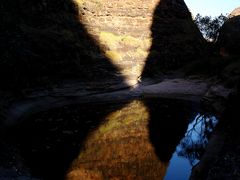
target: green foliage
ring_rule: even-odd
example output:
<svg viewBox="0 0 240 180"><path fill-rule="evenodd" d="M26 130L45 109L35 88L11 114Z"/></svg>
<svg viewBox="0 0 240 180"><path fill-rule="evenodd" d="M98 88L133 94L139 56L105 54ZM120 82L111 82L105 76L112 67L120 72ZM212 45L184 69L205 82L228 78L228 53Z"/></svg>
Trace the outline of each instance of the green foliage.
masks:
<svg viewBox="0 0 240 180"><path fill-rule="evenodd" d="M227 19L227 17L223 15L222 14L217 17L213 18L210 16L204 16L204 17L199 14L197 14L194 20L194 22L198 27L200 31L203 35L203 37L209 41L214 42L216 41L218 37L219 31L221 27Z"/></svg>

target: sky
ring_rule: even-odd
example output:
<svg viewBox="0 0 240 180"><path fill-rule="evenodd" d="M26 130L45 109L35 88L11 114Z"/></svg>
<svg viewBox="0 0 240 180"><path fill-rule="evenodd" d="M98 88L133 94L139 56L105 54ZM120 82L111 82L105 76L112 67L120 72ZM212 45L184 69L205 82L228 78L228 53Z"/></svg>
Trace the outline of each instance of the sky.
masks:
<svg viewBox="0 0 240 180"><path fill-rule="evenodd" d="M237 7L240 7L240 0L184 0L192 14L194 18L197 13L198 13L202 15L203 16L218 16L222 13L224 15L228 14L232 11Z"/></svg>

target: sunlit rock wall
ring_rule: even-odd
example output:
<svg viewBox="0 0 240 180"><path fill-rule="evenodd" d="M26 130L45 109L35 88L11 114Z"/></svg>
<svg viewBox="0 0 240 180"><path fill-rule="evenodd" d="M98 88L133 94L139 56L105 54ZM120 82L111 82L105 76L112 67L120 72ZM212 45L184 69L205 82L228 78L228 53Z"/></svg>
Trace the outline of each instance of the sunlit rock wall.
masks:
<svg viewBox="0 0 240 180"><path fill-rule="evenodd" d="M0 52L1 56L0 63L0 80L6 89L18 89L31 88L34 86L44 86L55 83L61 83L65 80L74 79L84 82L95 84L102 88L109 88L109 84L114 84L135 85L143 72L147 75L150 71L154 74L163 70L179 67L180 62L187 62L203 52L199 45L202 38L193 23L189 12L183 0L64 0L41 0L37 2L30 0L10 0L8 1L2 1L0 5Z"/></svg>
<svg viewBox="0 0 240 180"><path fill-rule="evenodd" d="M168 42L161 37L172 40L171 44L175 44L171 48L175 48L177 44L183 48L187 43L184 56L190 54L192 55L196 53L196 49L191 48L199 45L199 39L201 42L202 38L199 33L195 28L191 19L191 16L183 0L133 0L75 0L79 8L80 20L85 26L88 32L96 39L106 56L111 59L112 63L120 69L120 73L124 76L127 83L131 85L137 82L137 80L142 73L145 66L146 61L150 55L162 54L165 56L164 59L173 57L170 53L175 50L181 54L182 54L182 49L168 49ZM152 40L153 30L156 26L160 35L161 53L159 53L159 49L151 49L152 45ZM160 24L157 26L156 17L157 19L156 8L163 8L163 16L161 16L159 20ZM169 34L167 29L175 29L174 34ZM174 58L178 58L179 53L176 53ZM159 55L154 59L161 59L160 55ZM187 59L189 57L179 57ZM167 54L162 53L167 51ZM163 22L169 22L164 24ZM191 47L188 50L187 47Z"/></svg>
<svg viewBox="0 0 240 180"><path fill-rule="evenodd" d="M237 8L236 8L229 14L229 18L236 16L239 16L240 14L240 7Z"/></svg>
<svg viewBox="0 0 240 180"><path fill-rule="evenodd" d="M98 41L105 55L113 61L111 62L120 69L120 73L123 74L126 80L130 84L135 84L137 78L141 73L143 69L145 60L148 55L148 51L151 45L151 34L150 29L152 20L152 16L155 7L158 3L159 0L148 0L146 1L142 0L132 1L128 0L123 1L119 0L75 0L78 4L81 17L81 21L85 26L90 34Z"/></svg>

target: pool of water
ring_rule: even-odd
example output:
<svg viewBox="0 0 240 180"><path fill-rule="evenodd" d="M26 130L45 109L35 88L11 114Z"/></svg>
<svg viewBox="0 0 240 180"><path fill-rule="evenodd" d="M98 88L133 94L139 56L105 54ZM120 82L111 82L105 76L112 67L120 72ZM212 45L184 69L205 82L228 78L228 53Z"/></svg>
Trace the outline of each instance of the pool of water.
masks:
<svg viewBox="0 0 240 180"><path fill-rule="evenodd" d="M162 179L170 180L177 179L188 179L190 175L192 166L196 164L203 153L211 133L218 121L215 117L205 113L201 109L198 104L190 101L159 99L145 99L121 102L89 104L79 104L50 110L33 115L20 124L10 129L7 136L8 142L14 144L17 151L33 176L43 179L65 179L69 180L80 179Z"/></svg>
<svg viewBox="0 0 240 180"><path fill-rule="evenodd" d="M214 128L218 122L217 118L211 115L199 114L197 114L194 119L189 121L189 124L186 132L184 136L181 140L176 149L170 161L170 164L167 171L166 175L163 179L168 180L179 179L179 177L181 177L180 179L189 179L191 172L192 167L198 163L208 143L209 136L210 136Z"/></svg>

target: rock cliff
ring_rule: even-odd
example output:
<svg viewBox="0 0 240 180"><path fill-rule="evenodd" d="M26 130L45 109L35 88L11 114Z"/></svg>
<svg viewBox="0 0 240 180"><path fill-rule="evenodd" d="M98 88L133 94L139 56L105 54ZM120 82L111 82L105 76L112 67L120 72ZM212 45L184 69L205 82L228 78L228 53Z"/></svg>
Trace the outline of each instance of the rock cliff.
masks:
<svg viewBox="0 0 240 180"><path fill-rule="evenodd" d="M42 0L36 2L29 0L12 0L1 2L0 6L1 20L0 37L1 41L0 48L1 57L0 64L0 79L6 89L18 89L62 82L63 80L76 79L82 82L98 82L99 86L109 83L118 83L122 82L128 85L135 85L144 71L144 75L155 74L161 71L169 69L177 68L191 60L202 53L202 49L203 39L192 21L191 16L183 0L127 0L123 1L119 0Z"/></svg>
<svg viewBox="0 0 240 180"><path fill-rule="evenodd" d="M37 2L29 0L13 0L0 3L1 13L0 37L1 41L0 46L1 57L0 64L0 80L3 84L2 88L19 91L20 89L51 85L71 80L78 80L82 82L94 82L101 85L113 81L118 83L122 81L121 77L115 75L118 71L101 52L99 47L94 40L89 35L80 20L76 3L70 0L42 0Z"/></svg>
<svg viewBox="0 0 240 180"><path fill-rule="evenodd" d="M237 8L233 11L230 13L229 18L224 24L220 30L219 36L217 44L218 46L229 54L238 54L239 56L240 50L240 7L238 8Z"/></svg>
<svg viewBox="0 0 240 180"><path fill-rule="evenodd" d="M98 43L102 49L104 53L119 70L126 80L128 84L134 84L144 71L144 75L155 74L163 70L167 70L177 68L183 64L195 58L202 53L202 47L204 41L200 33L192 21L190 12L189 11L183 0L141 0L131 1L127 0L123 1L117 0L105 0L101 1L93 0L76 0L79 7L80 18L87 30Z"/></svg>

